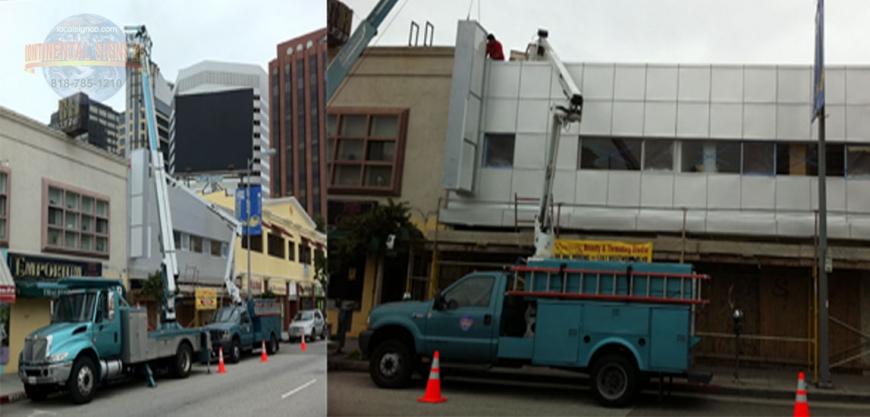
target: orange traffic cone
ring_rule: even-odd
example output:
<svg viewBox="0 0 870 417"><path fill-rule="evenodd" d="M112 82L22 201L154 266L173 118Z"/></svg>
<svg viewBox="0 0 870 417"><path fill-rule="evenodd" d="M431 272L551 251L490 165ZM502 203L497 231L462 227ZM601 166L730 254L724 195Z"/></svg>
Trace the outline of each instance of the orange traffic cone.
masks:
<svg viewBox="0 0 870 417"><path fill-rule="evenodd" d="M306 352L307 349L304 333L301 337L301 350L302 352Z"/></svg>
<svg viewBox="0 0 870 417"><path fill-rule="evenodd" d="M427 384L426 390L423 396L417 399L418 402L431 403L439 403L446 402L447 398L441 396L439 358L439 353L436 349L433 359L429 377Z"/></svg>
<svg viewBox="0 0 870 417"><path fill-rule="evenodd" d="M221 346L219 349L218 374L225 374L226 372L223 355L222 348Z"/></svg>
<svg viewBox="0 0 870 417"><path fill-rule="evenodd" d="M262 341L261 356L261 362L264 363L268 362L268 358L266 350L265 340Z"/></svg>
<svg viewBox="0 0 870 417"><path fill-rule="evenodd" d="M793 417L808 417L810 416L808 404L805 377L804 372L799 372L795 404L793 412Z"/></svg>

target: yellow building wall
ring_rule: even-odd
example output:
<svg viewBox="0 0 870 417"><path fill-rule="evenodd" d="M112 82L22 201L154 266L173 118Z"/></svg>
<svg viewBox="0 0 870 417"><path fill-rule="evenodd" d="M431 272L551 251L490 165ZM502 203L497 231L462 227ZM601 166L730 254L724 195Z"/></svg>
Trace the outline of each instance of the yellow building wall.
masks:
<svg viewBox="0 0 870 417"><path fill-rule="evenodd" d="M42 298L17 298L15 303L10 306L9 358L9 361L5 368L5 373L16 373L18 369L19 353L22 351L25 337L33 331L50 323L50 300Z"/></svg>
<svg viewBox="0 0 870 417"><path fill-rule="evenodd" d="M285 235L284 246L285 258L278 258L268 255L268 239L263 235L263 252L251 251L251 272L253 280L262 284L264 276L270 280L270 286L274 287L276 281L282 282L281 287L285 287L284 282L297 282L307 286L315 282L314 267L313 262L308 266L306 275L306 265L299 262L299 245L302 237L325 246L326 242L325 238L309 225L305 212L301 211L290 202L274 202L264 201L263 217L266 222L272 221L278 223L280 227L288 228L288 223L292 224L289 231L294 235L292 239L296 244L295 262L287 259L287 240ZM234 275L243 277L240 287L243 294L247 291L248 250L242 247L242 236L234 242L235 259ZM208 201L233 211L235 205L234 196L221 191L202 196Z"/></svg>

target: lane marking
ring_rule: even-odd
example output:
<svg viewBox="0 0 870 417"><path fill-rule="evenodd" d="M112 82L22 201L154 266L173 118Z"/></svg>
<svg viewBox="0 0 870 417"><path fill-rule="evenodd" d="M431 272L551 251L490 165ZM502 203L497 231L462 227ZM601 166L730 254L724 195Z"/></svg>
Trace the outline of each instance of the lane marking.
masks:
<svg viewBox="0 0 870 417"><path fill-rule="evenodd" d="M290 396L291 396L300 391L315 383L318 379L312 379L306 383L282 395L281 399L285 399Z"/></svg>

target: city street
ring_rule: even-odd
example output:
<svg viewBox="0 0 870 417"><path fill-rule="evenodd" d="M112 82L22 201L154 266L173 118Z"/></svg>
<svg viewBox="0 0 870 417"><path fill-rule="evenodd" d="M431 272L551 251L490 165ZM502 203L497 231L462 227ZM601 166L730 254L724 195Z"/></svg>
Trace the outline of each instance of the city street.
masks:
<svg viewBox="0 0 870 417"><path fill-rule="evenodd" d="M584 415L607 416L656 416L677 415L722 416L748 415L755 416L791 416L793 403L788 401L749 399L720 396L680 394L659 402L655 394L643 394L632 408L614 409L599 407L586 387L558 384L545 384L462 377L442 377L442 393L449 401L439 404L423 404L415 400L423 394L424 386L421 380L412 388L397 390L381 389L375 386L366 372L330 372L328 384L328 410L330 416L528 416L571 416ZM827 416L870 415L870 405L859 406L850 404L816 404L810 395L810 409L813 416Z"/></svg>
<svg viewBox="0 0 870 417"><path fill-rule="evenodd" d="M216 374L216 366L212 366L210 375L205 368L198 365L187 379L177 380L166 377L158 379L156 388L148 389L144 380L132 380L101 389L91 403L79 406L74 405L64 396L57 396L40 403L24 400L0 408L3 417L32 416L143 416L256 416L260 417L275 416L322 416L326 414L326 341L309 343L306 353L301 352L299 344L282 343L279 352L270 357L267 364L260 363L258 350L237 364L226 364L227 374Z"/></svg>

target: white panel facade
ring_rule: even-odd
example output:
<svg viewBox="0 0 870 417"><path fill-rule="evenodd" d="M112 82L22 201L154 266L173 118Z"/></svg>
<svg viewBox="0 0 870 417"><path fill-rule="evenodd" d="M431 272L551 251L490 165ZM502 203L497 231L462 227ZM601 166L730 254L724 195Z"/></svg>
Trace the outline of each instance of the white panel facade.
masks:
<svg viewBox="0 0 870 417"><path fill-rule="evenodd" d="M744 104L744 116L743 137L749 139L767 139L776 138L776 104L754 104Z"/></svg>
<svg viewBox="0 0 870 417"><path fill-rule="evenodd" d="M678 71L677 66L648 65L647 69L646 86L646 100L653 101L676 101L677 97Z"/></svg>
<svg viewBox="0 0 870 417"><path fill-rule="evenodd" d="M644 104L642 101L634 102L629 102L615 101L613 104L613 119L612 132L614 135L635 136L642 136L644 119Z"/></svg>
<svg viewBox="0 0 870 417"><path fill-rule="evenodd" d="M612 109L613 103L610 101L584 101L584 109L583 120L580 126L580 133L586 135L607 135L611 134L612 118Z"/></svg>
<svg viewBox="0 0 870 417"><path fill-rule="evenodd" d="M711 71L711 101L721 103L742 103L743 99L743 68L738 66L731 66L729 67L713 67Z"/></svg>
<svg viewBox="0 0 870 417"><path fill-rule="evenodd" d="M679 68L678 95L679 101L696 101L705 102L709 101L710 95L710 86L711 66L682 66Z"/></svg>
<svg viewBox="0 0 870 417"><path fill-rule="evenodd" d="M518 106L518 110L516 119L517 125L517 132L540 133L547 133L549 122L551 118L549 111L549 100L520 100Z"/></svg>
<svg viewBox="0 0 870 417"><path fill-rule="evenodd" d="M515 99L489 99L486 103L486 109L484 113L484 132L512 132L516 131L517 115L518 101Z"/></svg>
<svg viewBox="0 0 870 417"><path fill-rule="evenodd" d="M677 106L676 102L660 102L650 101L645 104L644 136L663 137L671 137L675 135L677 111Z"/></svg>
<svg viewBox="0 0 870 417"><path fill-rule="evenodd" d="M528 62L523 62L520 81L520 96L524 98L533 98L550 99L550 79L552 71L549 64L544 62Z"/></svg>
<svg viewBox="0 0 870 417"><path fill-rule="evenodd" d="M704 103L684 102L678 103L677 126L677 137L705 138L709 136L709 104Z"/></svg>
<svg viewBox="0 0 870 417"><path fill-rule="evenodd" d="M581 89L585 100L594 99L610 99L613 97L614 65L610 64L585 64L583 71L583 76Z"/></svg>
<svg viewBox="0 0 870 417"><path fill-rule="evenodd" d="M488 97L511 98L517 98L519 94L520 71L521 67L520 63L511 62L504 65L492 65L488 67L489 73L486 94Z"/></svg>
<svg viewBox="0 0 870 417"><path fill-rule="evenodd" d="M712 103L710 106L710 138L741 138L743 126L743 107L742 103Z"/></svg>
<svg viewBox="0 0 870 417"><path fill-rule="evenodd" d="M776 81L777 71L775 67L746 67L744 70L744 102L749 102L772 103L776 101L776 93L777 83Z"/></svg>
<svg viewBox="0 0 870 417"><path fill-rule="evenodd" d="M614 94L614 99L619 100L631 100L642 101L645 96L645 89L646 73L645 66L637 65L617 65L615 69Z"/></svg>
<svg viewBox="0 0 870 417"><path fill-rule="evenodd" d="M774 177L758 176L741 176L740 195L741 208L746 209L774 210L775 206L775 189L776 181Z"/></svg>

